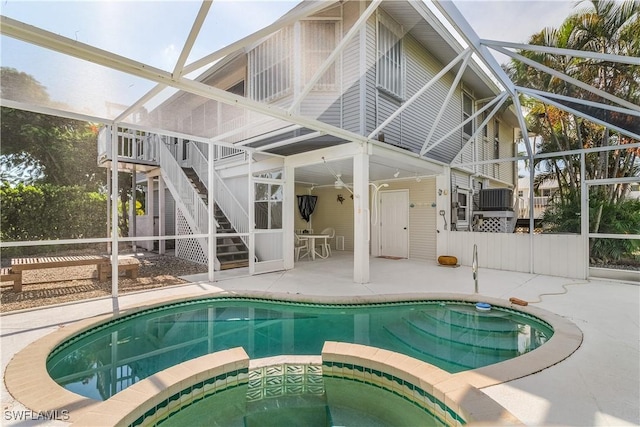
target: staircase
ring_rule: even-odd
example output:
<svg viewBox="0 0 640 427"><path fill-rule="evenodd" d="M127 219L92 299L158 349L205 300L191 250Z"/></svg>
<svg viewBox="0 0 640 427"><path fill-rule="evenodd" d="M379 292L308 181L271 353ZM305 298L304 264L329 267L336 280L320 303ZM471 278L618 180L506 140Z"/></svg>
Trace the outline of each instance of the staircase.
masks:
<svg viewBox="0 0 640 427"><path fill-rule="evenodd" d="M220 264L220 269L223 270L235 268L248 267L249 250L241 238L236 236L224 236L225 233L232 234L238 232L233 227L224 213L216 203L214 203L214 217L218 225L217 231L216 255ZM208 192L207 188L193 168L182 167L183 171L205 204L208 205Z"/></svg>

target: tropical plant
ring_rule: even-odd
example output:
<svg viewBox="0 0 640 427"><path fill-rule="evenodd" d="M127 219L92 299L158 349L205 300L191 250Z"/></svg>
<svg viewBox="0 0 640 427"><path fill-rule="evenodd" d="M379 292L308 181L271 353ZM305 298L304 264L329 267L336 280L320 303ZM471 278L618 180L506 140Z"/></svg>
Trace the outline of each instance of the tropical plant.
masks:
<svg viewBox="0 0 640 427"><path fill-rule="evenodd" d="M607 122L628 132L615 132L594 122L551 105L531 99L522 99L529 109L527 124L531 133L538 135L535 151L539 154L563 152L585 148L616 146L617 150L594 152L585 154L586 168L582 174L580 156L563 154L536 160L533 165L537 170L534 183L537 187L544 182L551 181L557 184L558 190L545 217L549 230L580 232L580 185L582 180L629 177L640 177L640 149L624 147L637 142L625 133L640 134L640 121L637 117L617 111L585 105L556 98L556 102L590 116ZM532 36L528 44L636 57L640 57L640 1L590 0L587 7L568 17L559 28L547 28ZM640 66L597 59L586 59L573 56L520 50L521 55L635 105L640 105ZM625 211L638 205L625 199L629 186L629 182L592 187L590 198L590 231L607 233L607 229L631 230L635 225L624 221L637 221L637 217L613 214L618 210ZM518 85L551 93L615 106L612 101L525 63L514 59L507 67L508 73ZM591 241L591 251L603 251L608 244ZM616 227L611 222L611 218L617 218Z"/></svg>

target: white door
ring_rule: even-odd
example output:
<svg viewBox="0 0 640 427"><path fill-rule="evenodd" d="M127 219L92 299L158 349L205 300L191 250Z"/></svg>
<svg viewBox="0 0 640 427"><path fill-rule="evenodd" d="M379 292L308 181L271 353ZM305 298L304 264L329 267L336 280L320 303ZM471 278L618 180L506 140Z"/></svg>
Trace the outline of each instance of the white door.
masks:
<svg viewBox="0 0 640 427"><path fill-rule="evenodd" d="M409 195L408 190L400 190L396 191L383 191L379 193L380 201L380 241L381 249L380 254L383 256L391 256L404 258L408 258L409 208Z"/></svg>

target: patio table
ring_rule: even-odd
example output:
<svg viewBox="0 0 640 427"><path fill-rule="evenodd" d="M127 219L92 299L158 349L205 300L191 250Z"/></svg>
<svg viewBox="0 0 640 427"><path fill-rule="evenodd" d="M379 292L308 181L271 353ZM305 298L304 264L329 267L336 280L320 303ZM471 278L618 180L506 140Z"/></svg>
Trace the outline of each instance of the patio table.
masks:
<svg viewBox="0 0 640 427"><path fill-rule="evenodd" d="M315 260L316 255L321 258L324 259L328 257L328 253L326 254L317 251L315 243L316 239L320 239L324 240L322 245L326 244L326 241L330 236L326 234L300 234L297 236L301 239L305 239L308 241L312 260Z"/></svg>

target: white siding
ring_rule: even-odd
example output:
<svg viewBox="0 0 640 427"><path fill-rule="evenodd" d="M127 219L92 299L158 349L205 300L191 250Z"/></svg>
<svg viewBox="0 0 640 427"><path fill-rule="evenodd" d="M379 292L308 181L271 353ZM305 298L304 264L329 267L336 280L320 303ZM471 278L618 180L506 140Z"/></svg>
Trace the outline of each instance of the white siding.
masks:
<svg viewBox="0 0 640 427"><path fill-rule="evenodd" d="M360 98L360 60L361 56L360 51L360 33L349 42L344 51L342 57L342 88L343 92L342 103L343 114L342 121L342 128L359 134L361 130L360 126L362 118L360 110L361 103ZM358 18L359 6L357 2L347 2L344 7L343 28L343 33L347 33L354 23Z"/></svg>
<svg viewBox="0 0 640 427"><path fill-rule="evenodd" d="M469 266L472 262L473 244L477 245L479 267L510 271L529 272L530 266L530 235L510 233L446 232L448 240L448 254L457 257L460 264ZM583 240L580 235L556 235L540 234L534 236L533 254L534 258L533 273L574 278L585 278L586 260L581 256L582 252ZM558 257L557 253L563 253L564 257Z"/></svg>

